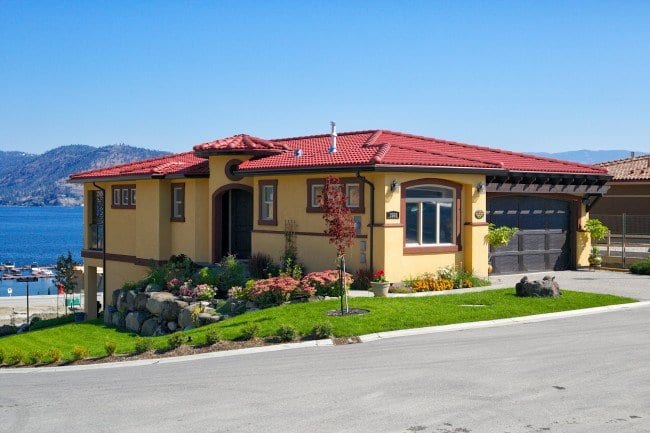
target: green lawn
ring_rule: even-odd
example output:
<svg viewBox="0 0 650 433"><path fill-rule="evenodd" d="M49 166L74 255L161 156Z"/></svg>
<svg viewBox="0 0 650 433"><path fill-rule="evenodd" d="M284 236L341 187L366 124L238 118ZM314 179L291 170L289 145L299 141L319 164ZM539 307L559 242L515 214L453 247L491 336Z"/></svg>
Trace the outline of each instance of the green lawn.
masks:
<svg viewBox="0 0 650 433"><path fill-rule="evenodd" d="M613 296L580 292L563 291L563 297L556 299L544 298L516 298L513 288L472 293L414 298L350 298L350 307L367 309L371 311L363 316L333 317L325 315L328 310L337 309L339 305L337 300L285 305L244 314L216 324L185 332L192 337L192 344L204 344L206 329L218 328L222 339L233 340L240 337L244 325L253 322L259 324L261 337L274 335L280 325L292 325L303 335L308 334L315 324L327 321L333 325L335 336L342 337L402 329L506 318L633 302L637 302L632 299ZM46 351L53 347L59 348L65 359L71 359L72 348L77 345L86 347L92 357L104 356L104 342L108 337L117 343L116 353L131 353L134 349L136 335L105 326L99 321L80 323L65 323L60 321L54 326L34 330L28 333L0 338L0 351L6 354L18 351L27 354L36 351ZM155 348L164 349L167 345L167 337L151 337ZM486 305L482 307L462 306L468 305Z"/></svg>

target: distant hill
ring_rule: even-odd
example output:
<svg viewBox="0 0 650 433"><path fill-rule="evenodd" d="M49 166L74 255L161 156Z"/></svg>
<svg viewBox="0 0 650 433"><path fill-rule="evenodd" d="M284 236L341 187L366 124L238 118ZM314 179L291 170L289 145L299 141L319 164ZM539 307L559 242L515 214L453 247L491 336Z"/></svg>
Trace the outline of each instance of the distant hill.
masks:
<svg viewBox="0 0 650 433"><path fill-rule="evenodd" d="M69 145L56 148L39 155L10 151L0 151L0 205L32 205L77 206L83 203L83 189L81 185L67 183L68 176L72 173L166 155L168 152L158 151L134 147L122 144L117 144L98 148L85 145Z"/></svg>
<svg viewBox="0 0 650 433"><path fill-rule="evenodd" d="M553 158L588 164L592 164L630 157L631 151L629 150L578 150L574 151L568 151L555 153L539 152L533 153L536 155ZM635 155L639 156L644 154L645 152L635 151Z"/></svg>

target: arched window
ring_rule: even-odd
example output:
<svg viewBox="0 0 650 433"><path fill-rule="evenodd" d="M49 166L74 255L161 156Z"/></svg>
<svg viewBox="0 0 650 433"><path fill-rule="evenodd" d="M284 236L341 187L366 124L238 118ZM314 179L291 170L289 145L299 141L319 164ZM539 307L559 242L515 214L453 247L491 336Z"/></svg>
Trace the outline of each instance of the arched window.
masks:
<svg viewBox="0 0 650 433"><path fill-rule="evenodd" d="M407 187L405 191L405 243L407 247L442 245L450 245L455 243L455 214L456 210L454 205L456 191L452 188L436 185L418 185Z"/></svg>

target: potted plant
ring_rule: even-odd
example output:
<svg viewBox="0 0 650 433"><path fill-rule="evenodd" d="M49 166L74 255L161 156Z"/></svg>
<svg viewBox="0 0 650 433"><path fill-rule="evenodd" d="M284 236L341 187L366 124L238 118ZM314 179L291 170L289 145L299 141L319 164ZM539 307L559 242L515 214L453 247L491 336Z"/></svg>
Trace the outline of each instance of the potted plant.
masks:
<svg viewBox="0 0 650 433"><path fill-rule="evenodd" d="M370 289L374 294L375 297L387 297L390 285L390 282L386 281L384 270L380 270L373 274L372 279L370 285L371 285Z"/></svg>
<svg viewBox="0 0 650 433"><path fill-rule="evenodd" d="M519 230L518 228L514 227L503 226L497 227L495 224L491 223L488 226L488 233L486 236L486 241L493 250L499 247L507 245L511 239ZM488 263L488 273L492 273L493 268L491 263Z"/></svg>
<svg viewBox="0 0 650 433"><path fill-rule="evenodd" d="M599 219L591 218L585 223L585 228L590 234L590 238L592 243L599 241L605 238L605 237L609 231L608 227L603 224ZM603 259L600 253L600 249L596 246L592 244L591 252L588 258L589 263L591 268L598 268L602 266Z"/></svg>

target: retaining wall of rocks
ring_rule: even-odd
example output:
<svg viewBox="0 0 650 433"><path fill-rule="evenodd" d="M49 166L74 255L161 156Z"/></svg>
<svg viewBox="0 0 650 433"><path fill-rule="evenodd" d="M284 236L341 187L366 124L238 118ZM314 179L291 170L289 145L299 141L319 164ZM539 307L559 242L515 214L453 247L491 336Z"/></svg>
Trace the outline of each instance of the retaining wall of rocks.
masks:
<svg viewBox="0 0 650 433"><path fill-rule="evenodd" d="M113 292L112 299L112 304L106 307L104 318L105 323L146 336L154 336L167 334L179 330L186 330L220 321L223 317L216 313L210 302L202 301L194 301L178 297L168 292L140 292L124 289Z"/></svg>

